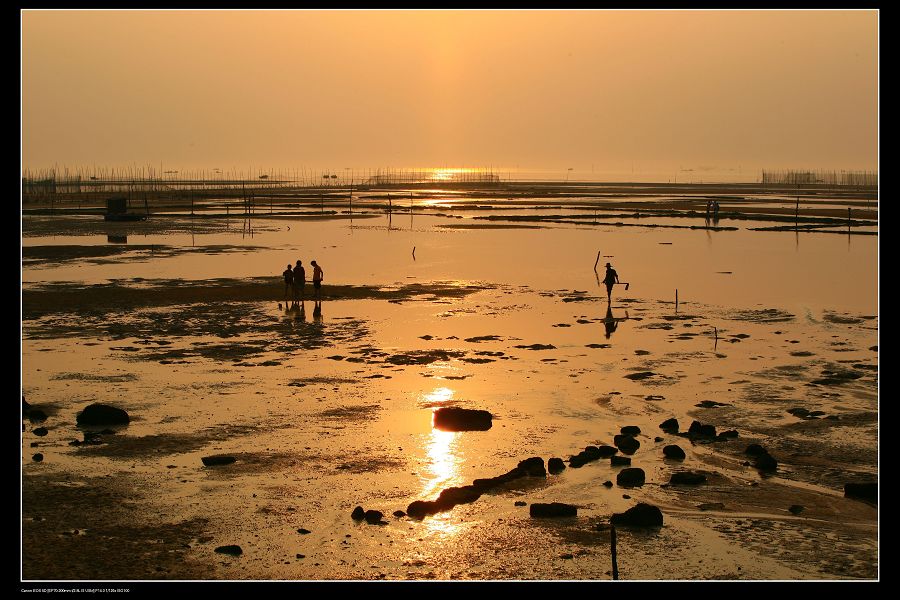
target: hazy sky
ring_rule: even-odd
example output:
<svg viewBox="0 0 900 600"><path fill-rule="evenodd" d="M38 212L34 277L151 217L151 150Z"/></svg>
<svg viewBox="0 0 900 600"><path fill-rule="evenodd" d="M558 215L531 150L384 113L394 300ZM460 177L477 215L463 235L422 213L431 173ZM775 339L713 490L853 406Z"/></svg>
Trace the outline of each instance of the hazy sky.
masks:
<svg viewBox="0 0 900 600"><path fill-rule="evenodd" d="M643 169L676 169L680 166L876 168L878 139L878 12L871 11L42 11L22 11L22 166L164 164L173 168L483 166L511 168L624 170L635 162Z"/></svg>

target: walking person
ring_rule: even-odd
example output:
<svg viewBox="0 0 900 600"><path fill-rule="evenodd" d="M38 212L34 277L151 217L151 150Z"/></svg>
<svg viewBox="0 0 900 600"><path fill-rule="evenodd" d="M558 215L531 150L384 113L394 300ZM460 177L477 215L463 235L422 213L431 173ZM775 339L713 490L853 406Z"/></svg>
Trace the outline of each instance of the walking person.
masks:
<svg viewBox="0 0 900 600"><path fill-rule="evenodd" d="M286 302L290 298L290 294L292 290L293 286L294 278L294 274L292 270L292 266L288 264L286 269L283 273L285 284L285 288L284 297Z"/></svg>
<svg viewBox="0 0 900 600"><path fill-rule="evenodd" d="M611 303L611 293L614 285L619 283L617 272L613 269L610 263L606 263L606 273L603 282L606 285L608 294L608 302Z"/></svg>
<svg viewBox="0 0 900 600"><path fill-rule="evenodd" d="M311 264L314 268L312 280L313 281L315 298L317 301L320 299L321 289L321 284L324 277L324 273L322 269L314 259Z"/></svg>
<svg viewBox="0 0 900 600"><path fill-rule="evenodd" d="M305 275L305 269L302 265L302 261L297 259L293 272L294 301L300 300L302 302L305 296L305 284L306 280Z"/></svg>

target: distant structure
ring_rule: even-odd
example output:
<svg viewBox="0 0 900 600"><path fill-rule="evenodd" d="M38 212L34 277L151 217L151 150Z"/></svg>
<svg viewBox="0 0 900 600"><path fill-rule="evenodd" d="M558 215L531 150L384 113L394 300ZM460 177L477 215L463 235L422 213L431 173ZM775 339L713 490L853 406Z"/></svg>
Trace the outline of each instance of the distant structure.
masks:
<svg viewBox="0 0 900 600"><path fill-rule="evenodd" d="M843 171L807 170L768 170L762 169L762 183L776 185L792 185L823 184L837 186L873 187L878 185L878 171Z"/></svg>

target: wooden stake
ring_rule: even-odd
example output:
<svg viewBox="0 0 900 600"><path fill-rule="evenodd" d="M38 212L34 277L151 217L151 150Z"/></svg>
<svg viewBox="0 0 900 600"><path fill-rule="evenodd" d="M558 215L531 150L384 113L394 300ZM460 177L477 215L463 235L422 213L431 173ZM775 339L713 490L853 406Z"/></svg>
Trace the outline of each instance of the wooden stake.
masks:
<svg viewBox="0 0 900 600"><path fill-rule="evenodd" d="M597 269L597 266L599 262L599 260L601 256L601 251L598 251L596 260L595 261L594 270L596 273Z"/></svg>

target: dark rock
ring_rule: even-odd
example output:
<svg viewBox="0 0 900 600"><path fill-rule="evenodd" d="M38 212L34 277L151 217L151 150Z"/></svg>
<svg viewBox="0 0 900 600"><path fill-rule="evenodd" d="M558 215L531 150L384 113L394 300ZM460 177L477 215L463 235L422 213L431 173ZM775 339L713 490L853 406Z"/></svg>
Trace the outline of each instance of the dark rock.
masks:
<svg viewBox="0 0 900 600"><path fill-rule="evenodd" d="M719 433L718 436L719 439L724 439L737 438L739 435L736 430L728 430Z"/></svg>
<svg viewBox="0 0 900 600"><path fill-rule="evenodd" d="M659 428L668 433L678 433L679 429L679 424L676 418L671 418L666 420L659 425Z"/></svg>
<svg viewBox="0 0 900 600"><path fill-rule="evenodd" d="M763 471L776 471L778 463L771 455L766 452L766 453L756 456L755 463L755 467Z"/></svg>
<svg viewBox="0 0 900 600"><path fill-rule="evenodd" d="M621 466L631 466L631 458L624 456L615 455L610 458L610 463L612 467Z"/></svg>
<svg viewBox="0 0 900 600"><path fill-rule="evenodd" d="M562 559L573 559L574 557L574 555L570 553L566 553L559 555L559 558Z"/></svg>
<svg viewBox="0 0 900 600"><path fill-rule="evenodd" d="M32 456L33 461L38 462L42 462L44 457L42 453L37 453Z"/></svg>
<svg viewBox="0 0 900 600"><path fill-rule="evenodd" d="M358 506L354 508L351 514L351 518L354 520L363 520L365 517L365 510L362 506Z"/></svg>
<svg viewBox="0 0 900 600"><path fill-rule="evenodd" d="M485 431L490 429L492 425L492 414L484 410L478 410L466 409L455 407L438 408L434 413L433 420L435 428L447 431Z"/></svg>
<svg viewBox="0 0 900 600"><path fill-rule="evenodd" d="M616 435L614 438L615 445L625 454L633 454L640 446L640 442L631 436L629 435Z"/></svg>
<svg viewBox="0 0 900 600"><path fill-rule="evenodd" d="M311 532L311 531L304 528L299 528L298 530L297 528L297 533L304 535L312 533Z"/></svg>
<svg viewBox="0 0 900 600"><path fill-rule="evenodd" d="M430 514L432 514L433 503L424 501L414 501L408 505L406 512L409 517L416 519L421 519Z"/></svg>
<svg viewBox="0 0 900 600"><path fill-rule="evenodd" d="M112 435L116 433L114 430L108 428L100 431L99 433L103 435Z"/></svg>
<svg viewBox="0 0 900 600"><path fill-rule="evenodd" d="M620 429L620 433L624 435L629 435L634 436L640 434L641 430L638 426L624 426Z"/></svg>
<svg viewBox="0 0 900 600"><path fill-rule="evenodd" d="M639 372L628 374L623 377L633 380L642 380L650 377L656 374L650 371L646 371L644 372Z"/></svg>
<svg viewBox="0 0 900 600"><path fill-rule="evenodd" d="M767 452L761 445L757 444L749 444L745 450L745 454L752 456L757 456L763 454L767 454Z"/></svg>
<svg viewBox="0 0 900 600"><path fill-rule="evenodd" d="M614 447L606 445L604 445L597 448L598 458L605 458L610 457L618 452L618 449Z"/></svg>
<svg viewBox="0 0 900 600"><path fill-rule="evenodd" d="M605 487L609 488L613 487L613 483L611 481L607 480L602 485Z"/></svg>
<svg viewBox="0 0 900 600"><path fill-rule="evenodd" d="M642 486L645 482L645 472L640 468L625 468L617 474L616 484L622 487L629 487Z"/></svg>
<svg viewBox="0 0 900 600"><path fill-rule="evenodd" d="M561 458L551 458L548 460L547 467L548 471L552 474L559 473L565 469L565 464Z"/></svg>
<svg viewBox="0 0 900 600"><path fill-rule="evenodd" d="M528 476L535 476L546 477L547 473L544 464L544 460L540 457L531 457L518 463L517 467L524 470Z"/></svg>
<svg viewBox="0 0 900 600"><path fill-rule="evenodd" d="M792 408L786 411L793 415L801 418L806 416L810 413L807 409L800 407L795 407L797 408Z"/></svg>
<svg viewBox="0 0 900 600"><path fill-rule="evenodd" d="M400 510L397 510L392 513L394 517L401 518L407 515L406 514L404 511Z"/></svg>
<svg viewBox="0 0 900 600"><path fill-rule="evenodd" d="M705 483L707 479L704 474L686 471L674 472L670 479L670 484L687 485L696 485Z"/></svg>
<svg viewBox="0 0 900 600"><path fill-rule="evenodd" d="M473 486L482 490L485 490L500 486L511 481L527 476L527 472L523 469L517 467L504 474L496 477L490 478L477 479L473 481Z"/></svg>
<svg viewBox="0 0 900 600"><path fill-rule="evenodd" d="M844 487L844 493L845 497L866 500L877 504L878 498L877 482L868 482L866 483L846 483Z"/></svg>
<svg viewBox="0 0 900 600"><path fill-rule="evenodd" d="M107 405L101 404L91 404L78 414L76 420L78 425L96 426L107 425L126 425L130 422L130 418L128 414L125 410Z"/></svg>
<svg viewBox="0 0 900 600"><path fill-rule="evenodd" d="M365 521L370 524L376 524L380 522L384 516L382 512L375 510L366 510L364 516Z"/></svg>
<svg viewBox="0 0 900 600"><path fill-rule="evenodd" d="M33 408L26 414L31 422L41 422L46 421L47 417L46 413L42 410Z"/></svg>
<svg viewBox="0 0 900 600"><path fill-rule="evenodd" d="M30 447L36 447L40 446L40 442L31 442Z"/></svg>
<svg viewBox="0 0 900 600"><path fill-rule="evenodd" d="M48 434L48 430L44 427L39 427L35 429L34 428L33 433L38 436L45 436Z"/></svg>
<svg viewBox="0 0 900 600"><path fill-rule="evenodd" d="M23 414L27 414L30 409L31 409L32 405L29 404L26 400L24 396L22 396L22 408Z"/></svg>
<svg viewBox="0 0 900 600"><path fill-rule="evenodd" d="M685 452L677 445L668 445L663 448L663 453L665 457L670 459L677 460L684 460L686 456Z"/></svg>
<svg viewBox="0 0 900 600"><path fill-rule="evenodd" d="M724 503L718 502L711 503L705 503L698 505L698 508L703 511L710 510L724 510L725 508Z"/></svg>
<svg viewBox="0 0 900 600"><path fill-rule="evenodd" d="M552 503L534 503L530 505L530 516L539 518L550 517L572 517L577 516L577 506L554 502Z"/></svg>
<svg viewBox="0 0 900 600"><path fill-rule="evenodd" d="M444 490L440 493L436 503L443 511L453 507L454 505L474 502L482 495L482 491L475 486L463 486L461 487L451 487Z"/></svg>
<svg viewBox="0 0 900 600"><path fill-rule="evenodd" d="M817 417L822 416L826 414L824 411L816 410L808 413L807 417Z"/></svg>
<svg viewBox="0 0 900 600"><path fill-rule="evenodd" d="M663 525L663 516L661 512L657 507L644 503L639 503L623 513L612 514L610 521L613 525L637 527L657 527Z"/></svg>
<svg viewBox="0 0 900 600"><path fill-rule="evenodd" d="M231 464L237 461L236 460L235 457L226 455L212 455L214 456L202 457L202 461L205 466L218 466Z"/></svg>
<svg viewBox="0 0 900 600"><path fill-rule="evenodd" d="M708 400L704 400L694 406L704 408L716 408L724 406L730 406L726 403L722 403L714 401Z"/></svg>
<svg viewBox="0 0 900 600"><path fill-rule="evenodd" d="M693 420L688 430L688 434L699 435L701 430L702 425L698 420Z"/></svg>
<svg viewBox="0 0 900 600"><path fill-rule="evenodd" d="M791 505L788 510L792 513L792 514L797 515L801 513L804 509L804 507L800 505Z"/></svg>
<svg viewBox="0 0 900 600"><path fill-rule="evenodd" d="M708 424L706 425L702 425L700 429L699 435L703 437L707 437L712 438L716 437L716 428L712 425Z"/></svg>
<svg viewBox="0 0 900 600"><path fill-rule="evenodd" d="M526 506L527 504L526 502L522 501L515 501L514 504L516 506Z"/></svg>
<svg viewBox="0 0 900 600"><path fill-rule="evenodd" d="M241 547L238 545L227 545L225 546L220 546L215 549L215 552L218 553L225 554L233 556L238 556L243 553Z"/></svg>
<svg viewBox="0 0 900 600"><path fill-rule="evenodd" d="M623 494L622 497L624 499L631 499L631 496L627 494Z"/></svg>

